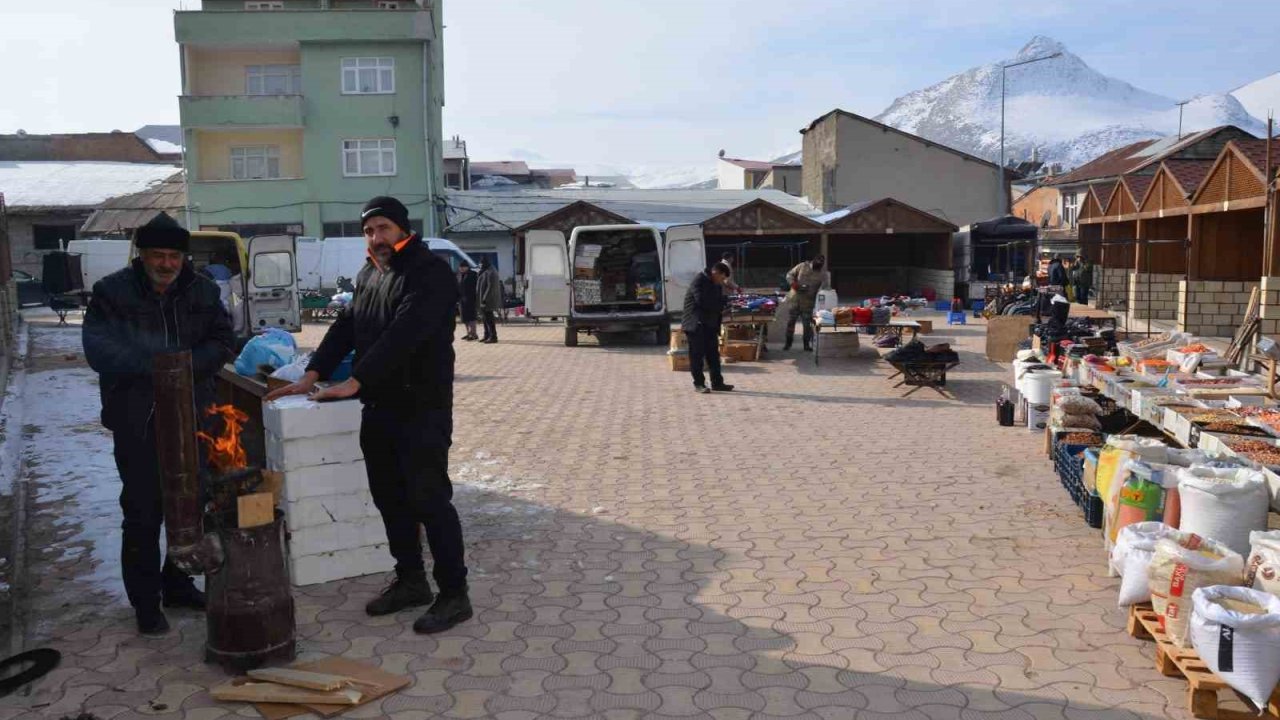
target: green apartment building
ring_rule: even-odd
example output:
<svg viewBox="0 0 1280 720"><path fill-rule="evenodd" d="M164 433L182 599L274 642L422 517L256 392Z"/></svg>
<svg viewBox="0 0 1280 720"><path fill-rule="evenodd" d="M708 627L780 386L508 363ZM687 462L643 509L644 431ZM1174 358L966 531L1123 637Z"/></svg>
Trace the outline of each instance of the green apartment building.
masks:
<svg viewBox="0 0 1280 720"><path fill-rule="evenodd" d="M362 203L379 194L395 195L407 205L420 233L439 235L435 201L443 196L441 110L443 102L442 0L203 0L201 10L175 13L175 35L180 47L183 93L180 100L189 206L188 225L193 228L235 230L246 236L282 232L318 237L359 236L358 214Z"/></svg>

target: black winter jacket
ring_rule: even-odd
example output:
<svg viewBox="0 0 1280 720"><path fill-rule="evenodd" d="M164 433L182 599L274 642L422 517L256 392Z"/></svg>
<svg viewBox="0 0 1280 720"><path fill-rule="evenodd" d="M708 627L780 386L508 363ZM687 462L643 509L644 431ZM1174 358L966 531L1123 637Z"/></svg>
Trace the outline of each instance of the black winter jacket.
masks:
<svg viewBox="0 0 1280 720"><path fill-rule="evenodd" d="M725 306L725 298L722 287L714 282L708 271L704 270L696 276L685 295L681 328L688 333L707 329L718 334Z"/></svg>
<svg viewBox="0 0 1280 720"><path fill-rule="evenodd" d="M352 375L361 384L360 397L365 404L391 405L428 410L451 410L455 355L452 345L455 329L454 313L459 299L458 283L448 263L434 255L416 236L392 257L388 269L380 269L369 259L360 271L353 299L330 328L306 369L316 371L322 379L328 379L349 351L355 351Z"/></svg>
<svg viewBox="0 0 1280 720"><path fill-rule="evenodd" d="M195 273L190 263L185 264L178 277L163 296L155 293L139 259L95 283L82 328L84 352L91 367L100 374L103 425L113 431L131 430L144 435L155 408L152 381L152 356L185 349L191 350L197 414L214 402L214 375L234 354L235 339L230 317L221 302L219 288L214 282Z"/></svg>

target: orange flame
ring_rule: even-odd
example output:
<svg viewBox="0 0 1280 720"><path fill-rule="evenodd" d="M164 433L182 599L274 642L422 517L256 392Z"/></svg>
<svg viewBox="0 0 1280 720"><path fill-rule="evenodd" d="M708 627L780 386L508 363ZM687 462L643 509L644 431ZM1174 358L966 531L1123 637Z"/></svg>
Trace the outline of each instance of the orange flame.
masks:
<svg viewBox="0 0 1280 720"><path fill-rule="evenodd" d="M247 455L239 440L243 423L248 420L248 416L231 405L212 405L204 411L207 416L220 416L222 420L222 431L217 437L204 432L197 432L197 437L204 443L209 462L217 472L224 474L247 467Z"/></svg>

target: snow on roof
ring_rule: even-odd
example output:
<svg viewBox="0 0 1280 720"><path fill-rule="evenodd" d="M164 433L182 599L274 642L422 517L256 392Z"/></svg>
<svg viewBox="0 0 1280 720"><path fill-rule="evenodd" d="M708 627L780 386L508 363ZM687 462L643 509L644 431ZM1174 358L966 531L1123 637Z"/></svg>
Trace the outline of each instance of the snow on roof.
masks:
<svg viewBox="0 0 1280 720"><path fill-rule="evenodd" d="M183 146L165 140L157 139L146 139L147 144L158 153L163 154L182 154L183 150Z"/></svg>
<svg viewBox="0 0 1280 720"><path fill-rule="evenodd" d="M760 161L745 159L726 157L719 158L726 162L748 170L769 170L774 167L774 163L765 161Z"/></svg>
<svg viewBox="0 0 1280 720"><path fill-rule="evenodd" d="M874 204L879 201L861 201L841 209L812 218L823 224L829 224L861 211Z"/></svg>
<svg viewBox="0 0 1280 720"><path fill-rule="evenodd" d="M139 192L173 175L176 169L170 165L110 162L0 161L0 193L4 193L6 205L12 208L27 207L93 207L112 197Z"/></svg>

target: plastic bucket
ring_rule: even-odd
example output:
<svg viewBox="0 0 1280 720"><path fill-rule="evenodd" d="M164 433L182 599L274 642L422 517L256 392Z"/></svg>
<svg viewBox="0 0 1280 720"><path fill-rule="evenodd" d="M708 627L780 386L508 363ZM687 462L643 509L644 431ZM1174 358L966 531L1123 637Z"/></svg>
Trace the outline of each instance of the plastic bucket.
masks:
<svg viewBox="0 0 1280 720"><path fill-rule="evenodd" d="M1048 405L1051 401L1051 394L1054 383L1061 379L1061 375L1056 371L1033 371L1024 376L1023 389L1024 394L1032 405Z"/></svg>

